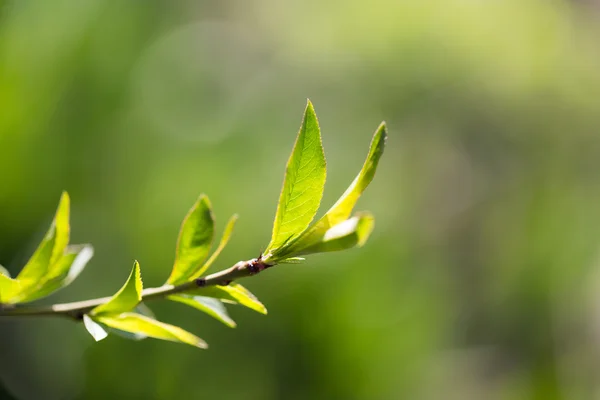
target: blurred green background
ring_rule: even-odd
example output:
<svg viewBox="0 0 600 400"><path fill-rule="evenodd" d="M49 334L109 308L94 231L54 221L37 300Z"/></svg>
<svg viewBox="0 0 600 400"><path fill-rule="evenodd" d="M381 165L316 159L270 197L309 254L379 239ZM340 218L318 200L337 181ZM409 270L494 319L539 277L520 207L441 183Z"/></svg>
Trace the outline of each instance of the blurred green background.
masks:
<svg viewBox="0 0 600 400"><path fill-rule="evenodd" d="M114 336L96 345L82 326L58 319L0 320L0 381L5 398L42 399L600 399L600 3L595 0L464 0L144 1L0 1L0 262L16 275L49 225L62 189L72 194L72 243L93 242L97 253L77 282L44 302L60 302L109 295L122 285L135 258L141 263L145 286L159 286L169 275L179 223L200 192L210 195L220 228L234 211L241 215L234 236L215 269L256 256L267 244L285 166L308 96L314 102L321 124L329 170L323 208L327 208L353 179L364 159L373 130L385 118L391 135L376 178L358 205L376 215L376 230L364 249L311 257L304 266L281 266L244 282L270 309L267 318L241 307L229 307L239 327L233 330L181 304L151 303L159 319L180 325L210 342L209 351L153 340L130 342Z"/></svg>

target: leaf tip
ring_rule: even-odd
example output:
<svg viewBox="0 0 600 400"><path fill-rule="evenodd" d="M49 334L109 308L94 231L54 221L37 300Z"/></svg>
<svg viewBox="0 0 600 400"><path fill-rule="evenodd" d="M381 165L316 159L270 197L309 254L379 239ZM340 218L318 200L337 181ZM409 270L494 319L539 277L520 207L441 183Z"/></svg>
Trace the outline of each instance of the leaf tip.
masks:
<svg viewBox="0 0 600 400"><path fill-rule="evenodd" d="M384 145L387 138L387 125L385 121L382 121L375 132L375 135L373 136L381 136L381 139Z"/></svg>
<svg viewBox="0 0 600 400"><path fill-rule="evenodd" d="M139 262L136 260L134 260L134 265L133 267L135 276L135 287L138 300L139 301L143 300L142 299L143 283L141 275L141 271Z"/></svg>
<svg viewBox="0 0 600 400"><path fill-rule="evenodd" d="M202 202L210 204L210 201L208 197L205 193L201 193L198 197L197 201L200 202Z"/></svg>
<svg viewBox="0 0 600 400"><path fill-rule="evenodd" d="M307 102L305 112L305 117L310 114L312 117L313 115L315 119L316 118L316 114L313 103L312 103L310 99L307 98Z"/></svg>

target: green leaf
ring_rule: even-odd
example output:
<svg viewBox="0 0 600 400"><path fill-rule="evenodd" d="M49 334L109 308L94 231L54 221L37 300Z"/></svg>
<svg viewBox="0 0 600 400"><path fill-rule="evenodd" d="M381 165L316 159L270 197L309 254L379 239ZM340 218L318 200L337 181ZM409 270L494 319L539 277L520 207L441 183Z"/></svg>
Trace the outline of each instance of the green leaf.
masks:
<svg viewBox="0 0 600 400"><path fill-rule="evenodd" d="M206 342L192 334L176 326L160 322L156 320L139 314L131 313L123 313L123 314L112 316L95 316L94 319L98 322L119 330L132 333L145 335L145 336L164 340L189 344L201 348L208 348Z"/></svg>
<svg viewBox="0 0 600 400"><path fill-rule="evenodd" d="M138 305L142 298L142 293L143 287L139 263L135 261L129 277L127 281L121 289L107 302L94 308L91 312L90 315L94 317L102 315L118 314L132 310Z"/></svg>
<svg viewBox="0 0 600 400"><path fill-rule="evenodd" d="M190 280L198 278L204 274L218 257L222 251L226 246L230 238L236 222L238 218L238 215L233 215L229 220L226 226L220 242L217 248L210 257L199 270L192 274L188 280Z"/></svg>
<svg viewBox="0 0 600 400"><path fill-rule="evenodd" d="M73 245L68 246L63 256L54 266L51 272L41 280L37 286L29 286L26 291L22 290L19 294L19 302L29 302L49 295L67 286L74 281L84 268L93 255L93 247L90 245Z"/></svg>
<svg viewBox="0 0 600 400"><path fill-rule="evenodd" d="M237 303L263 314L267 314L267 309L251 292L241 285L236 283L225 286L219 286L221 285L204 287L193 289L186 293L202 296L216 298L226 302Z"/></svg>
<svg viewBox="0 0 600 400"><path fill-rule="evenodd" d="M84 325L86 329L90 334L97 342L102 340L108 336L107 331L101 325L94 321L86 314L83 318Z"/></svg>
<svg viewBox="0 0 600 400"><path fill-rule="evenodd" d="M236 324L229 316L225 307L222 302L217 299L209 297L201 296L177 295L173 295L168 297L169 300L182 303L197 309L213 317L228 326L234 328Z"/></svg>
<svg viewBox="0 0 600 400"><path fill-rule="evenodd" d="M176 250L176 257L173 269L166 283L176 285L185 282L199 269L209 253L214 233L214 219L210 202L207 196L201 195L194 205L187 214L182 224L179 235Z"/></svg>
<svg viewBox="0 0 600 400"><path fill-rule="evenodd" d="M372 231L374 226L374 219L372 215L367 213L362 213L340 223L329 229L322 237L321 241L316 243L311 246L305 248L296 254L307 254L336 251L345 250L354 247L361 247L366 242Z"/></svg>
<svg viewBox="0 0 600 400"><path fill-rule="evenodd" d="M0 304L5 303L3 304L8 304L14 296L18 292L20 288L20 284L18 281L7 276L0 272Z"/></svg>
<svg viewBox="0 0 600 400"><path fill-rule="evenodd" d="M63 192L53 221L49 230L37 249L28 262L18 275L16 279L20 281L22 290L26 290L32 286L36 286L39 282L52 268L52 267L63 255L69 240L69 216L70 200L67 192Z"/></svg>
<svg viewBox="0 0 600 400"><path fill-rule="evenodd" d="M349 187L327 213L308 229L295 241L287 245L278 256L285 259L287 255L298 254L307 254L301 250L315 245L321 241L324 234L331 228L347 219L352 212L360 196L368 186L374 177L380 159L384 151L387 135L385 122L382 122L376 131L372 139L368 155L361 170Z"/></svg>
<svg viewBox="0 0 600 400"><path fill-rule="evenodd" d="M299 133L291 155L287 163L286 172L275 218L271 242L267 247L265 254L276 253L278 249L298 236L307 228L317 212L322 197L326 175L326 164L318 121L312 103L308 101Z"/></svg>
<svg viewBox="0 0 600 400"><path fill-rule="evenodd" d="M147 338L146 334L128 332L106 326L105 325L105 329L111 334L115 334L126 339L131 340L137 341L142 340ZM133 312L137 314L140 314L151 319L156 319L155 315L150 308L143 303L139 303L135 308Z"/></svg>

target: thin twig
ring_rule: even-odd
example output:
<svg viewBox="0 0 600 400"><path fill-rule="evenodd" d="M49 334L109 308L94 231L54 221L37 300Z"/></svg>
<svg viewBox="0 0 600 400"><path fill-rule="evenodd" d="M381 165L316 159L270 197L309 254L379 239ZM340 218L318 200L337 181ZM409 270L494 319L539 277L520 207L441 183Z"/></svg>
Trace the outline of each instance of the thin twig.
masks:
<svg viewBox="0 0 600 400"><path fill-rule="evenodd" d="M167 296L192 290L192 289L218 285L223 286L227 286L233 281L237 279L253 275L271 266L271 265L263 263L259 258L246 261L241 261L229 268L207 276L203 278L199 278L179 285L165 285L154 288L147 288L142 291L142 301L165 298ZM8 304L0 305L0 317L35 316L60 316L80 320L83 316L94 308L109 301L112 297L104 297L89 300L74 302L56 304L48 306L12 305Z"/></svg>

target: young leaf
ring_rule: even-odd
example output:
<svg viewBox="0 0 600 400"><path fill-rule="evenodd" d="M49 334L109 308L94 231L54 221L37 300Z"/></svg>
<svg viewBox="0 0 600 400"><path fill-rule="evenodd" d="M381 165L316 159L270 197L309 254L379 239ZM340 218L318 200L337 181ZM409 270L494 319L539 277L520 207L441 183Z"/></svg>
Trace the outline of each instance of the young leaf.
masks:
<svg viewBox="0 0 600 400"><path fill-rule="evenodd" d="M194 205L187 214L182 224L177 242L176 253L176 257L173 269L166 283L175 285L187 281L196 271L201 265L208 255L211 245L214 233L214 219L210 202L207 196L201 195Z"/></svg>
<svg viewBox="0 0 600 400"><path fill-rule="evenodd" d="M51 266L62 257L69 240L69 216L70 200L67 193L63 192L53 221L49 230L37 249L28 262L18 275L16 279L20 281L22 290L26 290L29 286L35 286L48 272L53 267Z"/></svg>
<svg viewBox="0 0 600 400"><path fill-rule="evenodd" d="M102 340L108 336L108 334L104 328L99 324L94 321L86 314L83 317L84 326L91 335L97 342Z"/></svg>
<svg viewBox="0 0 600 400"><path fill-rule="evenodd" d="M338 224L326 231L321 240L311 246L305 248L295 254L307 254L345 250L356 246L361 247L365 243L372 231L374 226L374 219L372 215L367 213L362 213Z"/></svg>
<svg viewBox="0 0 600 400"><path fill-rule="evenodd" d="M0 275L4 275L6 277L11 278L11 276L8 270L1 265L0 266Z"/></svg>
<svg viewBox="0 0 600 400"><path fill-rule="evenodd" d="M264 254L275 252L279 248L299 235L307 228L317 212L322 197L326 175L326 163L321 140L320 130L315 112L312 103L308 101L299 133L291 155L288 161L283 185L276 213L271 241Z"/></svg>
<svg viewBox="0 0 600 400"><path fill-rule="evenodd" d="M327 213L308 229L304 232L292 243L288 244L277 256L286 259L286 255L297 254L307 254L301 250L318 243L322 240L322 236L332 227L340 223L348 218L352 212L355 205L361 195L373 179L380 159L384 151L387 135L386 126L383 121L377 129L371 142L369 152L361 170L349 187Z"/></svg>
<svg viewBox="0 0 600 400"><path fill-rule="evenodd" d="M119 315L107 316L94 316L95 320L110 327L123 331L137 334L141 334L146 336L164 340L189 344L201 348L208 348L206 342L192 334L176 326L160 322L156 320L139 314L131 313L124 313Z"/></svg>
<svg viewBox="0 0 600 400"><path fill-rule="evenodd" d="M29 302L49 295L69 285L79 275L93 255L93 247L90 245L72 245L67 247L64 255L54 266L53 270L39 282L38 286L31 286L20 292L18 298L19 302Z"/></svg>
<svg viewBox="0 0 600 400"><path fill-rule="evenodd" d="M143 287L139 263L135 261L129 277L127 281L121 289L107 302L94 308L91 312L90 315L94 317L102 315L118 314L132 310L138 305L142 298L142 291Z"/></svg>
<svg viewBox="0 0 600 400"><path fill-rule="evenodd" d="M226 226L220 242L217 248L210 257L199 270L192 274L188 280L190 280L198 278L204 274L208 270L212 264L218 257L227 244L231 236L233 229L238 218L238 215L233 215L229 220Z"/></svg>
<svg viewBox="0 0 600 400"><path fill-rule="evenodd" d="M6 275L0 273L0 304L5 303L10 303L12 298L13 298L16 292L17 294L20 288L20 284L17 280L13 279Z"/></svg>
<svg viewBox="0 0 600 400"><path fill-rule="evenodd" d="M187 293L191 294L215 298L219 299L226 302L238 303L251 309L263 314L267 314L267 309L251 292L241 285L236 283L225 286L213 286L197 288L190 291Z"/></svg>
<svg viewBox="0 0 600 400"><path fill-rule="evenodd" d="M217 299L209 297L201 296L177 295L168 296L168 299L174 301L182 303L197 309L211 316L232 328L236 327L236 323L229 316L225 307L222 302Z"/></svg>
<svg viewBox="0 0 600 400"><path fill-rule="evenodd" d="M135 333L123 331L118 329L105 326L106 329L109 333L114 334L129 340L139 341L147 338L147 335L140 333ZM135 308L133 312L152 319L156 319L156 317L150 308L143 303L139 303Z"/></svg>

